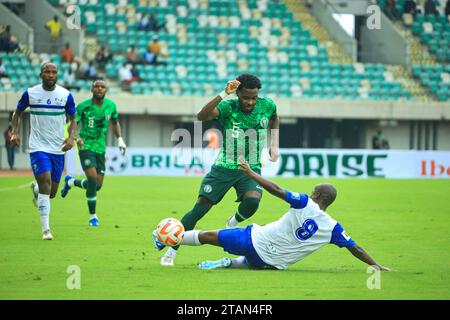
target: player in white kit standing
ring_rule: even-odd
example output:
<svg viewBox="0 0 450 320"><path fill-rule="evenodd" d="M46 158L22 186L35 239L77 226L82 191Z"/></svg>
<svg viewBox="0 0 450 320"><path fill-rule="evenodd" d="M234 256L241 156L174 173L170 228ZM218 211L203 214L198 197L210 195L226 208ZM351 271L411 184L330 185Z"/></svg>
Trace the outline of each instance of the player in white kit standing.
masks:
<svg viewBox="0 0 450 320"><path fill-rule="evenodd" d="M181 244L194 246L208 244L222 247L226 252L241 256L234 259L225 258L215 261L205 261L199 264L200 269L230 268L275 269L283 270L327 244L334 244L340 247L346 247L355 257L379 270L390 271L390 269L379 264L372 258L346 234L342 226L325 212L328 206L332 204L336 197L336 189L330 184L325 183L316 185L311 195L294 193L283 189L276 184L263 178L252 170L247 163L241 159L239 168L270 193L288 202L291 206L288 212L277 221L261 226L255 224L242 228L232 228L210 231L191 230L186 232Z"/></svg>
<svg viewBox="0 0 450 320"><path fill-rule="evenodd" d="M43 240L53 240L49 223L50 211L50 198L55 198L64 166L64 153L72 148L76 136L75 105L72 94L66 89L56 84L58 71L55 63L47 62L42 64L40 76L43 83L27 89L23 94L14 113L12 120L13 131L11 140L16 146L20 144L19 128L20 118L25 109L30 107L30 127L29 148L31 165L36 181L31 184L34 197L33 202L37 205L41 220L42 236ZM69 121L69 137L64 140L64 130L66 122L66 115Z"/></svg>

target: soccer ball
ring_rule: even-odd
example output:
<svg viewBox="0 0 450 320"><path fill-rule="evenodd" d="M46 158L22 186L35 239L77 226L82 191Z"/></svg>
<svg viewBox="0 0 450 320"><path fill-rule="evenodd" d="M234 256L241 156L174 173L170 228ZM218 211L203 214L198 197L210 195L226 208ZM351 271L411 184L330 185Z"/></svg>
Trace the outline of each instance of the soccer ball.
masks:
<svg viewBox="0 0 450 320"><path fill-rule="evenodd" d="M159 223L156 229L156 235L158 240L162 243L167 246L176 246L180 244L184 236L185 232L183 224L179 220L172 218L166 218Z"/></svg>

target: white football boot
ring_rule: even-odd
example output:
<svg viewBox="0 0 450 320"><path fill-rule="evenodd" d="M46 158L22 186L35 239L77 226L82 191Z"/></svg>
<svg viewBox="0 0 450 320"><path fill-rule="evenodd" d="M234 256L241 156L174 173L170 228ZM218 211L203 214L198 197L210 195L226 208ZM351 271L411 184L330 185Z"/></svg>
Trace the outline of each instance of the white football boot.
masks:
<svg viewBox="0 0 450 320"><path fill-rule="evenodd" d="M163 266L174 266L174 261L176 252L175 250L175 254L169 247L169 249L162 257L160 261L160 264Z"/></svg>
<svg viewBox="0 0 450 320"><path fill-rule="evenodd" d="M53 240L53 237L49 229L45 230L44 230L42 234L42 239L45 240Z"/></svg>

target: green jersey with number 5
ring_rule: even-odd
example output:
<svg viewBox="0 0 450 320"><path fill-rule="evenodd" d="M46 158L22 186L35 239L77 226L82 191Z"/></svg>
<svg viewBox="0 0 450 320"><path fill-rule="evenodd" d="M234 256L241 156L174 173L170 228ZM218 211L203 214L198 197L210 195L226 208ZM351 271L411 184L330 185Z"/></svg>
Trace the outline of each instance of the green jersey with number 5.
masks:
<svg viewBox="0 0 450 320"><path fill-rule="evenodd" d="M76 109L76 119L77 123L81 123L81 127L79 135L84 141L84 145L83 150L90 150L94 152L102 154L106 152L106 140L108 129L110 119L118 119L118 115L116 105L113 101L105 98L101 106L94 105L92 99L81 102Z"/></svg>
<svg viewBox="0 0 450 320"><path fill-rule="evenodd" d="M222 134L223 138L222 147L214 165L231 169L237 169L239 166L238 158L243 155L251 168L256 169L261 168L261 152L265 145L269 126L269 121L277 116L276 105L270 98L258 98L254 108L252 112L248 113L241 111L238 100L223 100L216 106L220 113L216 119L220 122L223 127Z"/></svg>

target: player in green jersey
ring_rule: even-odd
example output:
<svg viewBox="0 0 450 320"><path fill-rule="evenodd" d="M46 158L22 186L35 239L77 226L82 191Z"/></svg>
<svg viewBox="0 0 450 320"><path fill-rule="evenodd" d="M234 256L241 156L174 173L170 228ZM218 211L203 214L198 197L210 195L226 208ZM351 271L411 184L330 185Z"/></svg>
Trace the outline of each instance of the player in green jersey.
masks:
<svg viewBox="0 0 450 320"><path fill-rule="evenodd" d="M109 123L111 123L114 134L118 140L118 145L123 156L126 150L126 146L121 135L121 130L118 118L118 113L115 103L105 97L107 90L106 82L102 80L95 80L92 85L91 91L93 95L91 99L84 101L77 106L76 111L76 120L81 126L77 143L79 150L79 156L86 178L81 180L75 179L68 174L65 178L65 184L61 191L61 196L65 198L72 186L75 186L86 190L86 197L90 215L89 226L98 226L99 222L96 213L96 195L102 186L105 172L105 163L106 141Z"/></svg>
<svg viewBox="0 0 450 320"><path fill-rule="evenodd" d="M278 137L279 121L275 104L271 99L257 97L262 84L256 76L248 74L242 74L234 80L228 82L224 91L205 105L197 115L198 119L202 121L217 120L222 124L222 148L211 170L204 178L201 185L198 198L192 210L185 214L181 220L186 230L192 230L200 219L210 210L212 206L220 202L223 197L231 187L235 188L237 195L238 209L234 215L228 218L226 225L232 227L249 218L257 211L262 194L262 187L239 170L238 157L242 155L249 162L252 169L257 172L261 173L261 152L266 142L268 130L271 134L271 142L269 151L270 161L275 162L278 158ZM161 259L161 265L172 266L177 250L178 249L170 247ZM234 100L227 100L223 99L235 91L238 99ZM156 247L160 250L164 248L160 246Z"/></svg>

